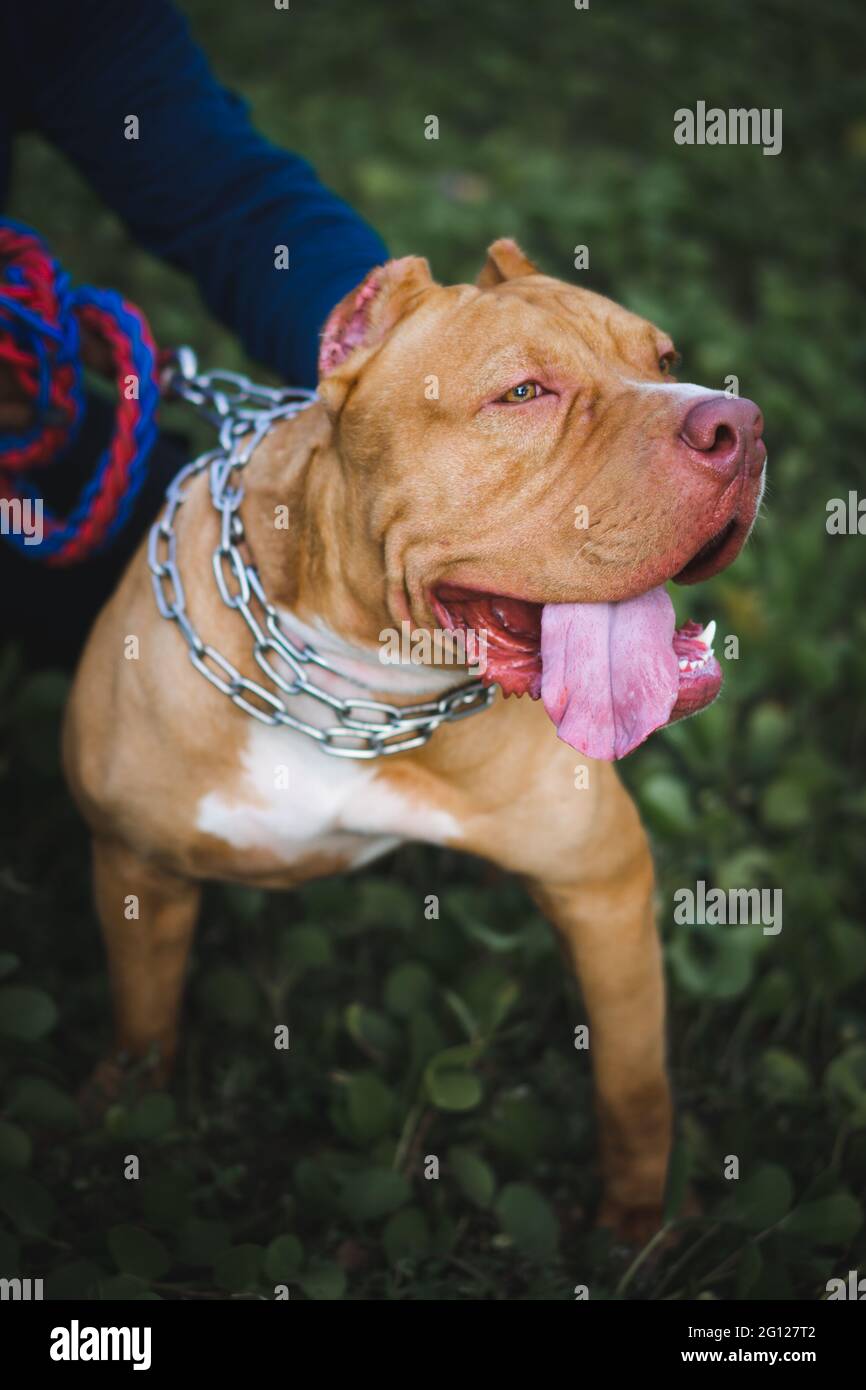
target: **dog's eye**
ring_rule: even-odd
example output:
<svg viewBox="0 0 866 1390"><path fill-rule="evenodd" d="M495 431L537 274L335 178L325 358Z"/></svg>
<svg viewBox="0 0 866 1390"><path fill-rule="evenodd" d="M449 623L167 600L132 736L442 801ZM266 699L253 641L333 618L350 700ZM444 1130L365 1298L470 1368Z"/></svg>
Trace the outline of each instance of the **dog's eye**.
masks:
<svg viewBox="0 0 866 1390"><path fill-rule="evenodd" d="M527 381L512 387L499 398L500 403L519 404L536 398L544 394L542 387L536 382Z"/></svg>
<svg viewBox="0 0 866 1390"><path fill-rule="evenodd" d="M662 355L659 359L659 370L663 376L672 376L678 371L682 364L682 356L677 351L672 350Z"/></svg>

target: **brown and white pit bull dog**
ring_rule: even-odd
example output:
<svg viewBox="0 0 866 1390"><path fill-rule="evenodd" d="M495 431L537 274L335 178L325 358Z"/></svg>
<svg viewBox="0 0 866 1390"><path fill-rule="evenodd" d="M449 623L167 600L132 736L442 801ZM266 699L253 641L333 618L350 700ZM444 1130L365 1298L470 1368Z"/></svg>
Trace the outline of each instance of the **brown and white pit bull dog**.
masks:
<svg viewBox="0 0 866 1390"><path fill-rule="evenodd" d="M282 888L365 864L408 839L461 848L519 875L562 937L589 1014L604 1180L601 1220L629 1239L643 1239L659 1222L670 1142L671 1106L665 1063L663 978L652 909L653 865L637 812L610 765L661 725L706 706L722 683L710 633L691 623L676 633L665 580L691 583L715 574L736 556L753 524L763 484L762 419L754 403L672 380L673 344L658 328L602 297L540 274L509 239L493 244L476 286L434 284L425 260L411 257L385 264L333 312L322 340L320 402L270 434L246 467L243 515L249 549L289 632L307 639L340 670L330 688L408 704L466 680L465 669L383 665L382 630L470 628L487 630L487 681L532 699L496 699L489 711L439 728L425 747L368 763L329 758L303 733L261 725L233 705L192 667L178 627L157 614L143 546L96 624L76 677L64 731L65 766L74 795L92 830L96 900L108 951L119 1050L127 1057L160 1056L157 1075L165 1078L175 1052L183 981L204 879ZM261 679L246 627L218 598L210 563L218 526L204 476L198 476L177 516L177 544L188 609L197 630L244 674ZM275 508L288 505L290 530L274 529ZM139 638L140 660L125 660L125 639ZM139 897L139 920L124 915L130 894ZM588 786L576 791L576 765L588 768Z"/></svg>

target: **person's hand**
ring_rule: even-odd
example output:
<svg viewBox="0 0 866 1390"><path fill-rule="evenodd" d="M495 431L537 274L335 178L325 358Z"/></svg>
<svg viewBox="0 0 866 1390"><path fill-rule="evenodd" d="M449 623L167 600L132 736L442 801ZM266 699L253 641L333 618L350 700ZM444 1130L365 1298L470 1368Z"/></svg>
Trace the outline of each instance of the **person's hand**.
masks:
<svg viewBox="0 0 866 1390"><path fill-rule="evenodd" d="M24 431L34 423L35 413L30 400L20 387L15 376L7 365L0 360L0 435L4 432L16 433ZM113 363L110 350L105 342L91 334L86 328L81 331L81 352L85 367L107 377L114 375Z"/></svg>

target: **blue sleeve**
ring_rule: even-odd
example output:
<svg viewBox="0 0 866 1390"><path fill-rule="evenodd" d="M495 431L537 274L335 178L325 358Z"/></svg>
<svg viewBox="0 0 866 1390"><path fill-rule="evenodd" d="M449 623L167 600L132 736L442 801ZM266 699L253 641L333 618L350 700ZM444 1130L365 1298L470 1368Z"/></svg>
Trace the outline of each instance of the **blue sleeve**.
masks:
<svg viewBox="0 0 866 1390"><path fill-rule="evenodd" d="M239 336L248 353L295 384L315 384L318 334L330 309L388 254L381 240L348 205L322 186L308 162L273 145L253 130L244 103L218 85L182 16L168 0L76 0L29 0L13 9L10 18L21 90L26 93L31 121L72 160L143 246L192 275L211 311ZM275 247L288 247L288 269L275 266ZM124 138L128 116L138 118L138 139ZM287 50L287 64L302 61L302 55Z"/></svg>

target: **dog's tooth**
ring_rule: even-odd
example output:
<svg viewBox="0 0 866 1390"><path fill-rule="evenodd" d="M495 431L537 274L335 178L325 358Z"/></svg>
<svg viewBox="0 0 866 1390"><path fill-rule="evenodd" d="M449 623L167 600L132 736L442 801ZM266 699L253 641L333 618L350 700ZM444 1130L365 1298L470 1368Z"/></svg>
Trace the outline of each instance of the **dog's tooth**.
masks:
<svg viewBox="0 0 866 1390"><path fill-rule="evenodd" d="M699 663L695 660L690 660L688 663L688 670L695 670Z"/></svg>
<svg viewBox="0 0 866 1390"><path fill-rule="evenodd" d="M701 635L701 640L708 649L712 649L712 645L716 630L716 620L712 620L709 624L703 631Z"/></svg>
<svg viewBox="0 0 866 1390"><path fill-rule="evenodd" d="M684 658L680 658L678 664L680 670L685 670L689 665L688 660Z"/></svg>

